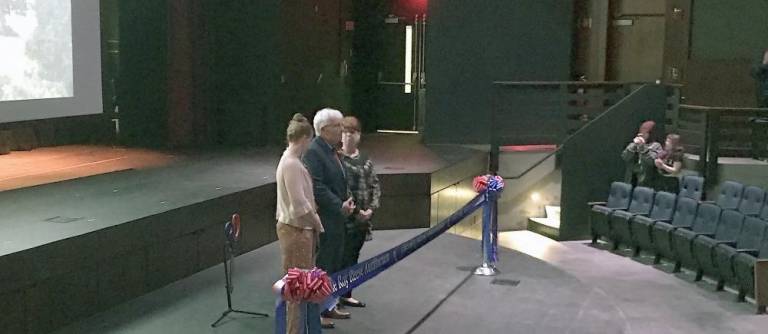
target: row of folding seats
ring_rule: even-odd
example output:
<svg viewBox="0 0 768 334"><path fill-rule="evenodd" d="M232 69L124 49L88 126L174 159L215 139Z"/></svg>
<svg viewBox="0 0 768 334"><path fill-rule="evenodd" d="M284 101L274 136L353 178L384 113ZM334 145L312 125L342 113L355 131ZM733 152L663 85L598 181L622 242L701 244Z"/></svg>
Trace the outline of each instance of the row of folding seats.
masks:
<svg viewBox="0 0 768 334"><path fill-rule="evenodd" d="M635 257L643 250L654 253L654 263L658 263L663 256L675 262L675 271L679 271L681 266L694 269L698 281L705 275L716 278L720 290L726 283L738 286L739 300L743 300L745 295L754 291L754 266L758 258L768 258L768 205L765 191L758 187L745 187L739 183L729 181L722 184L716 202L700 202L700 196L691 196L684 185L677 195L665 192L656 192L652 189L643 187L632 188L629 184L616 182L611 185L608 201L601 203L592 203L591 226L593 244L601 236L613 241L613 250L622 244L633 248ZM765 305L758 305L758 311L765 311Z"/></svg>
<svg viewBox="0 0 768 334"><path fill-rule="evenodd" d="M601 236L614 240L614 247L618 248L618 244L629 242L630 231L628 225L623 223L635 216L648 216L657 220L669 219L668 215L674 212L675 195L666 193L657 200L659 208L654 211L654 190L646 187L639 187L633 190L630 184L615 181L611 186L607 202L591 203L592 209L592 218L597 214L597 219L591 219L591 225L593 244ZM703 191L703 178L695 176L687 176L682 179L678 196L682 198L689 198L695 201L700 201ZM603 217L613 217L616 212L616 218L611 220L601 219ZM666 210L661 209L661 205L665 205Z"/></svg>

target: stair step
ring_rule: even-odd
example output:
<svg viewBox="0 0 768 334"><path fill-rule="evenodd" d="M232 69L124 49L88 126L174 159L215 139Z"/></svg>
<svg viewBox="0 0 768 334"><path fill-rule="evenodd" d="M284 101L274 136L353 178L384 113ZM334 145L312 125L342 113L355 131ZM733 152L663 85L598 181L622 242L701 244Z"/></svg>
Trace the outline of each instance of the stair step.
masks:
<svg viewBox="0 0 768 334"><path fill-rule="evenodd" d="M544 218L534 218L528 218L527 230L540 234L555 240L559 240L560 219Z"/></svg>
<svg viewBox="0 0 768 334"><path fill-rule="evenodd" d="M545 217L549 219L557 220L559 226L560 214L560 210L561 212L560 206L556 205L545 205Z"/></svg>

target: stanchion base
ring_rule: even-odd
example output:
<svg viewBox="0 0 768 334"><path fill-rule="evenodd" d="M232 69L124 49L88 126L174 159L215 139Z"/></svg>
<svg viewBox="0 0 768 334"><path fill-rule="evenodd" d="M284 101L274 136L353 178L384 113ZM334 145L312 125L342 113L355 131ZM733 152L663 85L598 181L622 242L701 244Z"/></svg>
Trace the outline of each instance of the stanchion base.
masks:
<svg viewBox="0 0 768 334"><path fill-rule="evenodd" d="M226 317L231 313L236 313L250 315L262 317L269 317L269 315L265 313L254 312L237 310L233 309L229 309L225 311L224 311L220 317L210 326L214 328L215 328L220 325L222 321Z"/></svg>
<svg viewBox="0 0 768 334"><path fill-rule="evenodd" d="M474 271L474 275L483 276L494 276L499 274L498 270L495 266L485 263L481 266L477 267Z"/></svg>

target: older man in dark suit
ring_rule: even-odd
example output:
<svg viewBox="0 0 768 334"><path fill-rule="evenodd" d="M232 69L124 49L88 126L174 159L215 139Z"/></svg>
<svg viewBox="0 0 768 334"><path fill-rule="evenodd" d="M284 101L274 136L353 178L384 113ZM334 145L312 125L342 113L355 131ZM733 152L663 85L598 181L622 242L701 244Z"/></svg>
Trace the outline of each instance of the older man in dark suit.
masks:
<svg viewBox="0 0 768 334"><path fill-rule="evenodd" d="M313 141L302 159L312 177L314 190L315 200L318 206L318 213L325 231L320 237L318 256L316 261L317 266L330 274L342 269L346 221L348 216L352 213L355 207L354 203L348 192L344 169L336 149L341 140L342 134L342 128L341 123L343 116L338 110L326 108L317 112L313 121L315 130L318 135ZM330 310L324 311L322 315L323 326L327 328L334 327L330 319L345 319L350 317L349 313L340 311L335 307Z"/></svg>

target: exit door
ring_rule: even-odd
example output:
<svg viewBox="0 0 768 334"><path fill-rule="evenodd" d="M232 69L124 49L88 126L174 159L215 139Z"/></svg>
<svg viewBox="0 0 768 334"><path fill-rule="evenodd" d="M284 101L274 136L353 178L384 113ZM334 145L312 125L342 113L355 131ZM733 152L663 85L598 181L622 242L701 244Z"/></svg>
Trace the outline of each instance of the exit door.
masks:
<svg viewBox="0 0 768 334"><path fill-rule="evenodd" d="M397 17L391 15L384 20L383 57L383 63L378 75L378 87L381 105L379 109L379 131L418 132L422 127L425 103L426 81L424 67L424 61L426 18L423 14L410 18Z"/></svg>
<svg viewBox="0 0 768 334"><path fill-rule="evenodd" d="M654 81L663 78L663 64L665 39L666 9L665 0L612 0L610 3L611 11L608 30L608 40L606 70L607 79L614 81Z"/></svg>

